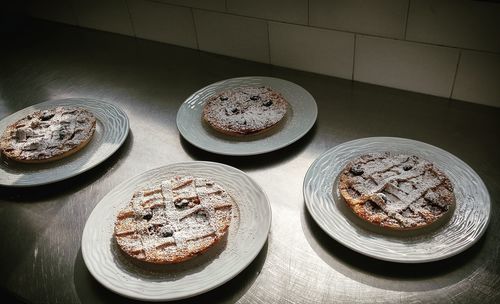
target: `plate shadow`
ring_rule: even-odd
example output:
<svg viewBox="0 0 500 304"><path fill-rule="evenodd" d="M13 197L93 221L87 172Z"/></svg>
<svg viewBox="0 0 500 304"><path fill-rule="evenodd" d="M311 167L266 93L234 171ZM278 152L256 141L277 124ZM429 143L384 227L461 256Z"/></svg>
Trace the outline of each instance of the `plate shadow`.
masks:
<svg viewBox="0 0 500 304"><path fill-rule="evenodd" d="M434 262L410 264L384 261L369 257L348 248L335 240L322 230L309 213L304 202L301 218L302 229L308 243L320 258L333 269L355 281L381 289L407 292L435 290L455 284L463 280L467 280L481 264L480 252L484 245L488 230L475 245L461 253L449 258Z"/></svg>
<svg viewBox="0 0 500 304"><path fill-rule="evenodd" d="M259 275L265 262L268 251L268 243L267 240L263 247L255 259L240 273L232 279L224 284L212 290L197 296L181 300L168 302L181 304L196 303L233 303L237 301L247 292ZM80 249L75 260L74 267L74 286L78 297L81 303L144 303L146 302L126 298L107 289L98 282L89 272L83 260L81 249Z"/></svg>

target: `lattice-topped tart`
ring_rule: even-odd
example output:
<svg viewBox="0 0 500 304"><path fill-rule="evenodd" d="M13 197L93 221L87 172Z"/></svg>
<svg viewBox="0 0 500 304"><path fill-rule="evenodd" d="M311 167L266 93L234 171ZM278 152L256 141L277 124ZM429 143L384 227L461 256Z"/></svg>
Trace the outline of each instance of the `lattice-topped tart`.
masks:
<svg viewBox="0 0 500 304"><path fill-rule="evenodd" d="M455 198L452 185L448 177L431 163L416 156L400 154L396 155L388 153L375 153L360 156L350 162L341 172L339 183L340 193L352 210L361 218L369 222L383 227L401 230L413 229L427 226L446 214L455 203Z"/></svg>
<svg viewBox="0 0 500 304"><path fill-rule="evenodd" d="M158 185L135 192L127 207L120 211L115 222L115 238L120 248L128 255L138 260L156 264L168 264L182 262L202 253L219 241L226 233L231 221L231 216L235 203L231 196L219 185L207 179L188 176L178 176L164 181Z"/></svg>
<svg viewBox="0 0 500 304"><path fill-rule="evenodd" d="M33 112L7 127L0 139L0 149L3 155L12 160L25 163L40 163L54 161L68 156L75 153L81 149L89 142L93 135L95 130L96 120L93 114L89 111L83 108L66 106Z"/></svg>
<svg viewBox="0 0 500 304"><path fill-rule="evenodd" d="M287 111L288 103L280 93L268 87L240 87L227 90L211 97L204 106L203 113L203 119L214 129L225 134L232 135L245 135L259 133L267 130L274 126L284 118Z"/></svg>

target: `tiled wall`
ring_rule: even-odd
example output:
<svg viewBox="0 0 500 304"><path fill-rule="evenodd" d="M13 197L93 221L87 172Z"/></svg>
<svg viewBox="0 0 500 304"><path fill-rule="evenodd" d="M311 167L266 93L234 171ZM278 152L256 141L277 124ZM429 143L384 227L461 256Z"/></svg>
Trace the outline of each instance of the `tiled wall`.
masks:
<svg viewBox="0 0 500 304"><path fill-rule="evenodd" d="M28 8L31 15L40 18L167 43L260 62L391 87L500 107L500 3L492 1L452 0L205 0L31 0Z"/></svg>

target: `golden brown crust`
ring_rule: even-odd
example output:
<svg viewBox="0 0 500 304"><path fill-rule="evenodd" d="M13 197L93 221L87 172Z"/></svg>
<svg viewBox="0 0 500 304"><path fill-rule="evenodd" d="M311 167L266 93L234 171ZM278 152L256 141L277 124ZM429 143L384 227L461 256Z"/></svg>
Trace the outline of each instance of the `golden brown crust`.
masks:
<svg viewBox="0 0 500 304"><path fill-rule="evenodd" d="M96 120L93 114L85 109L77 107L57 107L55 108L34 112L20 119L6 128L0 139L0 150L3 155L9 159L17 162L26 163L45 163L61 159L69 156L79 151L89 143L95 131L96 124Z"/></svg>
<svg viewBox="0 0 500 304"><path fill-rule="evenodd" d="M224 91L209 98L204 106L202 118L206 123L217 131L227 135L238 136L261 133L267 131L277 124L285 117L288 107L288 103L280 93L270 88L264 87L241 87Z"/></svg>
<svg viewBox="0 0 500 304"><path fill-rule="evenodd" d="M185 176L166 180L159 185L136 192L127 207L120 211L116 219L114 236L121 250L134 259L155 264L170 264L183 262L203 253L219 241L226 233L231 221L232 209L235 203L229 194L220 186L210 180Z"/></svg>
<svg viewBox="0 0 500 304"><path fill-rule="evenodd" d="M406 230L426 227L440 218L455 204L455 198L450 180L438 169L431 163L412 155L392 155L388 153L373 153L358 157L350 162L341 172L339 180L339 192L353 212L363 220L382 227L398 230Z"/></svg>

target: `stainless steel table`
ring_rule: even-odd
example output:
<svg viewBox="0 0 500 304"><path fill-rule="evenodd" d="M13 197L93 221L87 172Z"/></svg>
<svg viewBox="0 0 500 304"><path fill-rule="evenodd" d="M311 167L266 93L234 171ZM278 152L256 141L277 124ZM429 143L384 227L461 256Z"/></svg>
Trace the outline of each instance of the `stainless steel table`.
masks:
<svg viewBox="0 0 500 304"><path fill-rule="evenodd" d="M0 51L0 118L27 106L44 100L74 97L89 97L115 103L125 110L130 120L131 132L123 147L109 159L92 170L63 182L32 188L0 188L0 270L0 283L3 297L35 303L125 303L129 300L107 290L92 277L83 263L80 245L83 227L92 209L107 192L124 180L152 168L180 161L207 160L225 163L245 171L261 185L269 197L273 212L271 232L265 246L251 265L230 282L208 293L182 301L192 303L222 302L259 303L373 303L377 302L428 303L498 303L500 299L500 158L500 109L412 93L234 59L122 36L37 21L19 27L17 32L4 34ZM379 261L351 251L326 235L306 211L302 193L302 181L308 167L321 153L342 142L367 136L395 136L420 140L445 149L465 161L482 177L492 197L492 215L488 230L477 244L457 256L433 263L410 265ZM303 138L289 147L265 155L248 157L230 157L211 154L194 147L180 137L175 122L177 109L190 94L208 84L224 79L249 75L267 75L295 82L309 91L318 102L319 116L315 127Z"/></svg>

